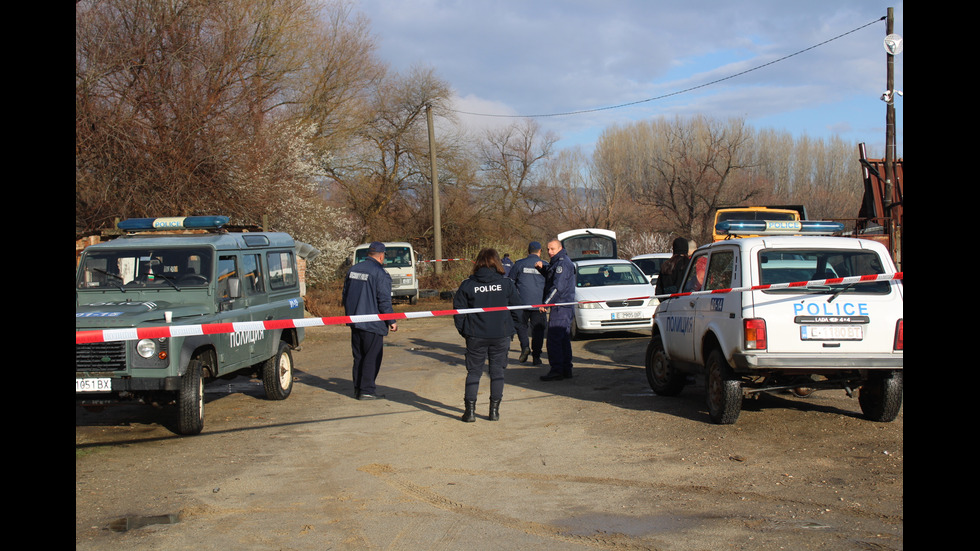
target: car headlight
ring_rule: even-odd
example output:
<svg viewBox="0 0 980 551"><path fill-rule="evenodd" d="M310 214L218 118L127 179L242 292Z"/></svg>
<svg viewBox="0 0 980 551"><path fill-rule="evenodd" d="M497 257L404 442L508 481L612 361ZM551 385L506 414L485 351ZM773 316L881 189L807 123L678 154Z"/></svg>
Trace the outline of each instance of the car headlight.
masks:
<svg viewBox="0 0 980 551"><path fill-rule="evenodd" d="M590 302L586 303L581 303L577 305L578 308L583 309L601 309L602 307L601 302Z"/></svg>
<svg viewBox="0 0 980 551"><path fill-rule="evenodd" d="M136 346L136 350L139 355L144 358L149 358L155 355L157 348L156 342L151 339L141 339Z"/></svg>

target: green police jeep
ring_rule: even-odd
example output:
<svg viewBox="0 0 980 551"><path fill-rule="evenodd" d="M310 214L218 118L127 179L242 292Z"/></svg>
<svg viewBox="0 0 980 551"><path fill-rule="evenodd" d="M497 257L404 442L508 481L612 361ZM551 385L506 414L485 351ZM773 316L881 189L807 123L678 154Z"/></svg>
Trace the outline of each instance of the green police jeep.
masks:
<svg viewBox="0 0 980 551"><path fill-rule="evenodd" d="M303 318L304 308L297 266L296 243L288 234L271 232L229 232L221 229L229 220L223 216L164 218L120 221L119 228L133 233L85 248L79 260L76 277L76 331L131 331L125 338L79 344L76 337L76 403L87 406L100 406L125 400L178 404L177 433L198 434L203 428L203 382L243 374L261 377L268 399L284 400L292 390L293 370L291 350L297 349L304 337L303 328L233 330L233 326L210 325ZM169 327L169 338L135 338L137 328ZM186 330L181 337L181 326L204 326L219 328L204 335ZM207 233L175 233L186 229L207 229Z"/></svg>

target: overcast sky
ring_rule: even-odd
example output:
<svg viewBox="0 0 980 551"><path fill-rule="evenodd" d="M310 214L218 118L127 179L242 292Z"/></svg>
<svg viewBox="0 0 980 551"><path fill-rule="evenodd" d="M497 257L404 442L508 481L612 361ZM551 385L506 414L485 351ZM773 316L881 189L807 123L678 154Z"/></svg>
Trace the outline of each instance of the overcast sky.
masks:
<svg viewBox="0 0 980 551"><path fill-rule="evenodd" d="M643 0L353 0L370 21L380 55L394 70L406 73L414 65L429 66L455 89L457 111L491 116L462 115L467 127L507 124L531 115L543 128L560 134L559 148L580 145L590 152L598 135L609 126L652 118L702 114L716 118L741 117L757 130L768 128L823 139L836 135L850 142L866 142L873 157L884 155L886 105L880 98L886 87L885 20L888 6L894 8L894 33L903 34L903 2L871 0L728 0L689 0L682 2ZM903 97L896 97L898 155L902 155ZM903 53L895 57L895 89L902 91Z"/></svg>

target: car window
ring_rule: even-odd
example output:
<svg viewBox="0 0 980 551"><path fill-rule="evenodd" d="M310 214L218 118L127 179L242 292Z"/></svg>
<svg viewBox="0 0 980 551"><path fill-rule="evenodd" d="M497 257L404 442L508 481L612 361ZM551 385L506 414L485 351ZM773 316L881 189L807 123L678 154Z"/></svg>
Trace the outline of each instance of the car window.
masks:
<svg viewBox="0 0 980 551"><path fill-rule="evenodd" d="M710 290L727 289L731 288L732 276L734 268L734 253L730 250L717 251L711 255L706 272L704 290Z"/></svg>
<svg viewBox="0 0 980 551"><path fill-rule="evenodd" d="M569 237L562 241L562 245L571 261L578 260L596 258L608 258L612 259L617 258L616 243L615 239L602 235L581 235L579 236Z"/></svg>
<svg viewBox="0 0 980 551"><path fill-rule="evenodd" d="M297 279L297 275L294 266L293 255L289 252L270 252L267 257L270 281L270 288L274 290L286 288L296 285Z"/></svg>
<svg viewBox="0 0 980 551"><path fill-rule="evenodd" d="M646 259L634 259L633 262L645 273L649 275L655 275L659 274L662 264L668 258L648 258Z"/></svg>
<svg viewBox="0 0 980 551"><path fill-rule="evenodd" d="M692 258L688 272L684 282L681 288L683 292L691 292L700 291L704 284L707 262L707 253L701 253L696 255Z"/></svg>
<svg viewBox="0 0 980 551"><path fill-rule="evenodd" d="M218 262L218 278L217 293L219 298L226 299L231 298L229 279L238 277L237 258L234 256L220 256Z"/></svg>
<svg viewBox="0 0 980 551"><path fill-rule="evenodd" d="M247 254L243 256L243 288L250 294L255 294L264 292L265 281L263 280L260 265L260 254Z"/></svg>
<svg viewBox="0 0 980 551"><path fill-rule="evenodd" d="M760 251L758 266L761 284L780 284L878 274L884 273L884 264L876 252L863 250L852 251L822 250L787 250L782 249L774 251ZM838 291L844 289L848 292L871 293L889 293L891 285L886 281L855 284L836 284L821 287ZM777 289L770 292L781 291Z"/></svg>

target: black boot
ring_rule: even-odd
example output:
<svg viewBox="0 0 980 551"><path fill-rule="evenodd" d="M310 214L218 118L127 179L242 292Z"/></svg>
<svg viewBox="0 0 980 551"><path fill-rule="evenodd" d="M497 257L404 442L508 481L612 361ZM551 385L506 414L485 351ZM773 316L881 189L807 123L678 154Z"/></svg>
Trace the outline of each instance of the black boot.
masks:
<svg viewBox="0 0 980 551"><path fill-rule="evenodd" d="M490 405L488 419L492 421L496 421L499 420L499 410L500 400L491 400Z"/></svg>
<svg viewBox="0 0 980 551"><path fill-rule="evenodd" d="M475 422L476 418L475 413L476 405L476 401L464 400L465 409L461 419L464 422Z"/></svg>

